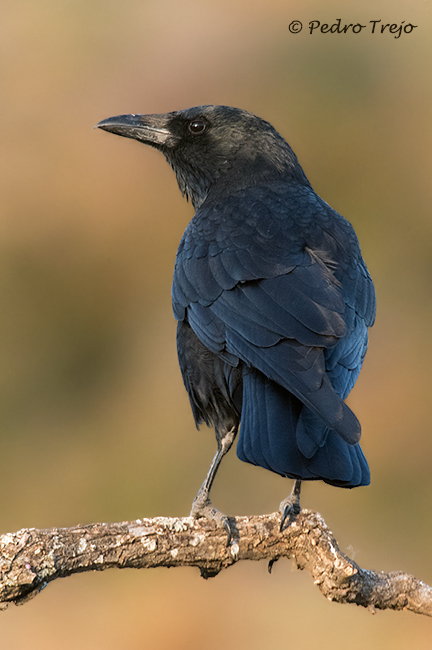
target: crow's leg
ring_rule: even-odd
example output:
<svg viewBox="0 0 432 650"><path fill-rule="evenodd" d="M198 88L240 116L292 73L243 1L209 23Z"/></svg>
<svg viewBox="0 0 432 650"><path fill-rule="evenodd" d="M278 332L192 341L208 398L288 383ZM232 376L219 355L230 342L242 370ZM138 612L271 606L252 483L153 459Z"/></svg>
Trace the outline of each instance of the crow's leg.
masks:
<svg viewBox="0 0 432 650"><path fill-rule="evenodd" d="M289 496L281 502L279 508L281 515L280 531L284 530L284 525L288 518L288 526L298 513L300 513L300 502L301 480L296 479L294 483L292 490Z"/></svg>
<svg viewBox="0 0 432 650"><path fill-rule="evenodd" d="M238 427L234 426L223 435L218 435L218 449L214 457L207 475L198 493L193 502L190 515L195 518L205 517L216 522L217 526L225 528L228 537L227 546L230 544L232 535L228 517L218 510L214 508L210 500L209 495L213 482L221 461L223 457L230 449L238 431Z"/></svg>

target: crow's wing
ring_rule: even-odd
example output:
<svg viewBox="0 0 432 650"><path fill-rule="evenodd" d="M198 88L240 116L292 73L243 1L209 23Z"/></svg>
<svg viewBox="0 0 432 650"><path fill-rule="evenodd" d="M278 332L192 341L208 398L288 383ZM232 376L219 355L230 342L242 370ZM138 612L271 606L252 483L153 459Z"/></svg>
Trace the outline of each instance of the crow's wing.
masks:
<svg viewBox="0 0 432 650"><path fill-rule="evenodd" d="M360 425L343 400L356 378L364 355L366 326L374 314L373 286L362 262L357 240L350 225L323 202L316 204L315 194L290 197L288 211L286 198L266 191L265 197L256 190L240 194L221 205L200 209L188 226L178 251L173 286L173 304L176 317L181 321L186 318L202 343L229 363L239 358L291 392L352 445L360 438ZM337 385L332 386L332 372Z"/></svg>

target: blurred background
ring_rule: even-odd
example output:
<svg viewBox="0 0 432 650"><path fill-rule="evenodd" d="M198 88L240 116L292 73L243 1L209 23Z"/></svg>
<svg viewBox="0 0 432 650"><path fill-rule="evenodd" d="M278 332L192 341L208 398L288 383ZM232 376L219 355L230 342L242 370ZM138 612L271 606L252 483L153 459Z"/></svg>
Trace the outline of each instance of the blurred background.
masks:
<svg viewBox="0 0 432 650"><path fill-rule="evenodd" d="M1 108L0 133L0 368L1 532L162 515L186 515L216 448L212 431L195 429L177 364L170 287L177 244L194 210L181 197L172 171L157 151L92 129L99 120L116 114L164 112L206 103L229 104L255 112L272 123L289 141L317 193L353 223L377 290L378 312L365 365L349 402L363 425L362 445L371 466L372 485L348 492L317 483L304 486L302 505L320 511L345 551L366 569L407 571L432 584L431 540L432 458L431 416L432 396L432 251L431 56L432 0L342 2L221 0L217 3L165 0L3 0L0 24ZM366 610L326 602L305 572L295 571L289 561L279 561L268 576L266 564L241 563L212 580L202 581L197 570L111 571L59 579L23 608L11 607L0 615L0 650L42 649L154 649L279 648L430 649L431 620L407 613L382 612L373 617ZM290 481L240 462L232 452L222 465L213 492L214 504L231 515L273 512L291 488ZM308 34L310 20L334 22L367 24L361 34ZM371 19L419 26L409 35L371 34ZM294 19L304 22L303 32L292 35L287 27Z"/></svg>

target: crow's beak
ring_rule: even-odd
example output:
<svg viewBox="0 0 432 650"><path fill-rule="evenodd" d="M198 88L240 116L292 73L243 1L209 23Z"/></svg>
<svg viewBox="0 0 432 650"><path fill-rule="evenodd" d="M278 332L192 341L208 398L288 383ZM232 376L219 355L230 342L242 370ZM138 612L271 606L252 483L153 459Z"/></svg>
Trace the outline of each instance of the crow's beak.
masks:
<svg viewBox="0 0 432 650"><path fill-rule="evenodd" d="M131 138L152 146L159 147L169 147L174 145L177 139L167 127L168 121L168 116L163 114L143 115L130 114L111 117L101 121L95 127L121 136Z"/></svg>

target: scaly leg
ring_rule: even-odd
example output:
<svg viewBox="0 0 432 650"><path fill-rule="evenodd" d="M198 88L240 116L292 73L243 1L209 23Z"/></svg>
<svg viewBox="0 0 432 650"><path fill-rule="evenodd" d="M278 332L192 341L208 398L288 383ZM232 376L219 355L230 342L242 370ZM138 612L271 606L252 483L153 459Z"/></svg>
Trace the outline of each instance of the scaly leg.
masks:
<svg viewBox="0 0 432 650"><path fill-rule="evenodd" d="M300 513L301 508L300 506L300 502L301 480L296 479L294 483L292 490L290 494L286 499L282 501L279 508L281 514L280 533L284 528L284 524L288 518L288 526L298 513Z"/></svg>
<svg viewBox="0 0 432 650"><path fill-rule="evenodd" d="M214 457L207 475L198 493L193 502L190 515L195 518L203 517L215 521L217 526L225 528L228 537L227 542L227 546L230 544L232 535L228 517L214 507L210 500L209 495L213 482L223 456L228 452L231 447L237 433L238 427L234 427L226 432L224 436L219 438L218 443L218 449Z"/></svg>

